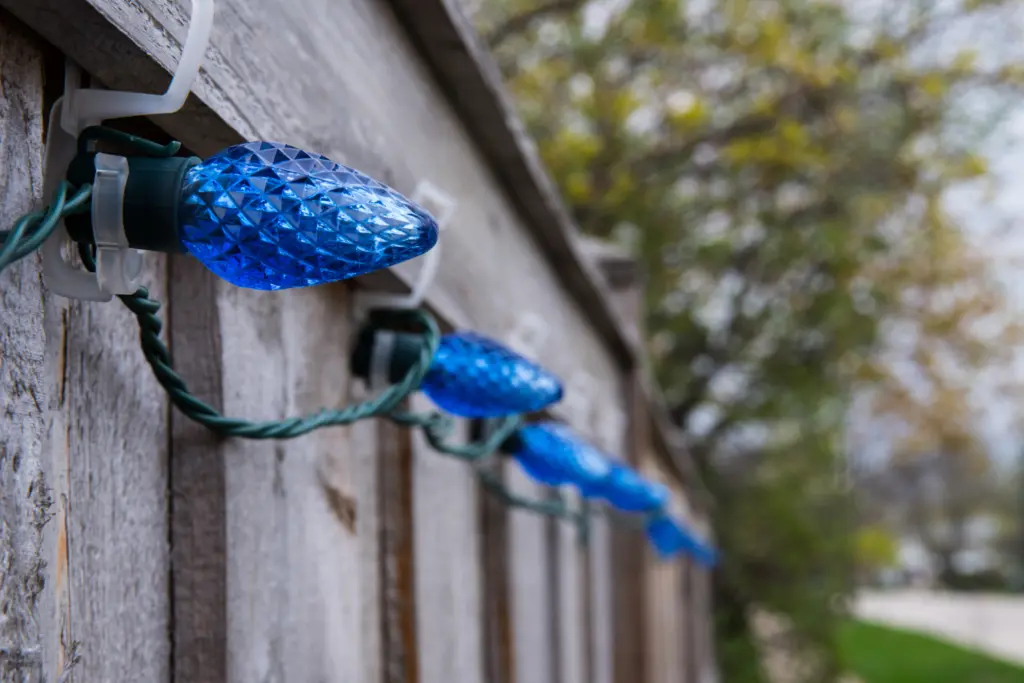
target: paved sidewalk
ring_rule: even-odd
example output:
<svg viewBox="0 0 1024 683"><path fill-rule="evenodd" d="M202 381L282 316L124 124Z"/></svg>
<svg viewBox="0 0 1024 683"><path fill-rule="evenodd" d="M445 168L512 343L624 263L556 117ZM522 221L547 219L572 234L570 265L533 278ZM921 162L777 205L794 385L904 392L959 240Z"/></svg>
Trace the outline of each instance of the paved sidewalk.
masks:
<svg viewBox="0 0 1024 683"><path fill-rule="evenodd" d="M1024 664L1024 597L989 594L969 594L914 590L866 591L859 595L854 607L857 617L886 625L928 633L1008 661Z"/></svg>

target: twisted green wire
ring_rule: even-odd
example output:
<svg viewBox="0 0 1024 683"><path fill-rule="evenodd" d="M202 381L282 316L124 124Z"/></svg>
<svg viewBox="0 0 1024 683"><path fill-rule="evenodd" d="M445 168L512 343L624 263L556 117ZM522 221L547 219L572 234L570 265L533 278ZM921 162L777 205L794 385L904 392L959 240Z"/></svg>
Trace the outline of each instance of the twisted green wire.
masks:
<svg viewBox="0 0 1024 683"><path fill-rule="evenodd" d="M11 230L0 230L0 239L2 243L0 250L0 271L38 250L57 228L61 219L88 209L92 189L90 184L85 184L76 190L68 181L60 181L51 204L44 209L31 212L20 217Z"/></svg>

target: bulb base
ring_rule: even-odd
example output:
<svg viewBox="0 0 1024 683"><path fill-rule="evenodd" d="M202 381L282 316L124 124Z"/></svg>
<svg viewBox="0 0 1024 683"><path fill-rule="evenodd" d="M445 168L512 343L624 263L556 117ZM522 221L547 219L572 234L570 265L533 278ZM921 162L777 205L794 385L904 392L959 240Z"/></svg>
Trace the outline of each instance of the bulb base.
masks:
<svg viewBox="0 0 1024 683"><path fill-rule="evenodd" d="M350 369L353 375L367 381L370 377L375 345L378 343L380 333L386 333L393 335L394 341L390 357L387 362L387 382L394 383L400 381L417 362L424 347L424 340L420 335L383 330L373 326L367 326L359 332L351 358Z"/></svg>
<svg viewBox="0 0 1024 683"><path fill-rule="evenodd" d="M187 171L201 161L195 157L161 157L129 156L128 160L129 170L123 202L123 225L129 248L168 253L181 253L185 251L179 231L179 209L182 189ZM69 166L67 178L73 185L91 184L95 176L95 152L78 154ZM93 244L92 216L89 212L66 217L65 223L68 233L75 242Z"/></svg>

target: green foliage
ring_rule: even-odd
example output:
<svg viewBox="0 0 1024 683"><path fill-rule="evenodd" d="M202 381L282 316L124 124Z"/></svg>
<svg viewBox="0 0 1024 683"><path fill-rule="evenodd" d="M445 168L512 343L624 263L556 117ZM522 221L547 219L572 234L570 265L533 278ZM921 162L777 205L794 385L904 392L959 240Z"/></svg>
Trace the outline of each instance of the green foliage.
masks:
<svg viewBox="0 0 1024 683"><path fill-rule="evenodd" d="M897 541L889 531L883 527L876 525L863 527L857 531L855 542L858 565L862 568L872 570L892 567L896 564L898 547Z"/></svg>
<svg viewBox="0 0 1024 683"><path fill-rule="evenodd" d="M853 622L843 626L841 639L844 658L850 671L861 677L865 683L1024 683L1024 668L985 656L927 636L883 627L871 624Z"/></svg>
<svg viewBox="0 0 1024 683"><path fill-rule="evenodd" d="M843 430L848 397L863 382L886 386L909 407L913 398L879 359L881 325L909 321L919 332L914 349L899 349L928 377L951 363L969 370L988 358L991 345L974 331L999 305L987 271L942 205L947 188L983 177L986 167L965 135L950 133L949 115L967 88L1017 86L1021 70L982 72L972 51L932 63L917 57L963 19L999 9L1006 2L902 3L875 23L852 17L847 4L821 0L619 0L484 0L475 18L501 66L523 116L578 223L586 233L628 243L647 272L646 321L658 380L717 499L716 532L726 557L717 605L736 612L718 620L723 677L733 683L752 680L744 612L756 605L786 616L822 664L822 680L838 669L835 638L841 613L834 598L849 592L857 559L851 505L841 481ZM935 425L917 413L939 416L949 401L916 411L920 424ZM964 430L955 423L939 440L963 442Z"/></svg>

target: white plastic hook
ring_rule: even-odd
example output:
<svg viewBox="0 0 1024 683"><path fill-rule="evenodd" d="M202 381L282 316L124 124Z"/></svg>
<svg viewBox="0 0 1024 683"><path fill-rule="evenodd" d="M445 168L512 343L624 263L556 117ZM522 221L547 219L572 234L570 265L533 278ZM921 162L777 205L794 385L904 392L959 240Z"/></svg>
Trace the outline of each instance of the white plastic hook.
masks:
<svg viewBox="0 0 1024 683"><path fill-rule="evenodd" d="M50 113L45 158L44 196L51 197L64 176L77 151L77 139L84 129L108 119L174 113L183 106L197 76L208 45L213 23L214 0L193 0L188 33L179 63L167 91L163 95L79 88L79 70L69 63L65 83L65 93L54 105ZM127 247L120 205L129 169L112 155L99 155L105 157L104 168L97 170L97 181L102 174L105 179L95 185L92 200L92 218L97 241L97 272L93 274L80 267L64 250L71 242L62 222L42 248L44 281L51 291L69 298L102 301L108 300L115 294L130 294L135 290L141 269L141 253Z"/></svg>
<svg viewBox="0 0 1024 683"><path fill-rule="evenodd" d="M442 241L439 237L438 243L427 253L413 260L420 262L420 268L412 285L410 293L405 295L392 295L373 292L362 293L360 303L364 306L409 309L419 308L435 279L440 265ZM435 219L442 234L449 224L458 203L449 195L428 181L420 181L410 199L415 203L424 207Z"/></svg>
<svg viewBox="0 0 1024 683"><path fill-rule="evenodd" d="M519 316L514 327L507 337L508 347L526 357L536 357L550 335L550 330L546 321L539 315L530 311L526 311Z"/></svg>

